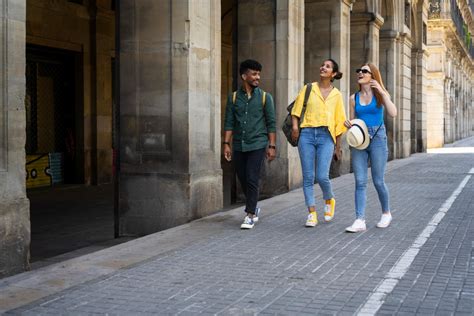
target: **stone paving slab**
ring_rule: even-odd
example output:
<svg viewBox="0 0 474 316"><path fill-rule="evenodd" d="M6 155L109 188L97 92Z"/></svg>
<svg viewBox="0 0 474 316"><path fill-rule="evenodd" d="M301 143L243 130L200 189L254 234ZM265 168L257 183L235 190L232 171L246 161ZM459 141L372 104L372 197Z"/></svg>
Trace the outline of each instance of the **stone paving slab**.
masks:
<svg viewBox="0 0 474 316"><path fill-rule="evenodd" d="M474 315L474 185L474 181L471 180L457 199L450 210L440 223L416 257L409 270L385 301L380 310L381 315L397 312L413 312L421 315L448 314L461 314Z"/></svg>
<svg viewBox="0 0 474 316"><path fill-rule="evenodd" d="M55 287L34 273L19 276L0 281L0 294L1 299L11 303L3 311L14 308L6 314L39 315L58 315L111 314L115 315L156 314L191 315L199 314L226 315L282 314L315 315L352 315L356 313L428 223L433 215L457 187L466 174L474 166L473 154L418 154L406 159L390 162L386 179L391 193L391 202L394 219L392 226L387 229L374 228L380 216L380 207L376 193L371 184L368 191L367 231L359 234L347 234L343 229L353 222L354 179L352 173L333 180L337 203L336 217L332 223L321 223L314 229L304 227L306 213L301 189L260 202L263 214L259 223L251 231L243 231L238 228L244 214L240 209L215 215L180 227L155 234L82 257L65 264L64 277L67 281L67 273L85 274L83 281L63 287ZM429 313L427 307L440 296L446 303L435 311L443 314L468 312L474 284L472 266L472 194L474 179L471 179L437 229L423 247L410 269L387 298L379 314ZM49 286L50 293L47 297L15 300L10 290L14 287L36 290ZM320 209L322 205L319 187L316 191ZM47 267L41 272L54 274L54 269Z"/></svg>

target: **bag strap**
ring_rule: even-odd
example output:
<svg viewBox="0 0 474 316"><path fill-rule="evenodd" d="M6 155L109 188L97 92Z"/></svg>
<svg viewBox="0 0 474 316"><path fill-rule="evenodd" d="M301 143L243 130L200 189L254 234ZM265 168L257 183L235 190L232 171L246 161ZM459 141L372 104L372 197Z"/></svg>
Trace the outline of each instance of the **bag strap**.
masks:
<svg viewBox="0 0 474 316"><path fill-rule="evenodd" d="M373 136L370 137L370 140L372 140L377 134L379 130L383 124L383 119L381 123L379 126Z"/></svg>
<svg viewBox="0 0 474 316"><path fill-rule="evenodd" d="M312 89L312 83L308 83L307 85L306 83L306 88L304 100L302 110L300 116L300 125L302 121L303 122L305 112L307 104L308 99Z"/></svg>
<svg viewBox="0 0 474 316"><path fill-rule="evenodd" d="M262 90L263 91L262 102L264 108L266 104L266 92ZM232 101L233 105L235 105L236 98L237 94L237 91L235 91L233 92Z"/></svg>
<svg viewBox="0 0 474 316"><path fill-rule="evenodd" d="M371 141L375 136L376 136L379 130L383 124L383 118L382 121L374 134L374 135L369 137ZM356 92L355 97L355 101L357 104L359 96L359 92Z"/></svg>

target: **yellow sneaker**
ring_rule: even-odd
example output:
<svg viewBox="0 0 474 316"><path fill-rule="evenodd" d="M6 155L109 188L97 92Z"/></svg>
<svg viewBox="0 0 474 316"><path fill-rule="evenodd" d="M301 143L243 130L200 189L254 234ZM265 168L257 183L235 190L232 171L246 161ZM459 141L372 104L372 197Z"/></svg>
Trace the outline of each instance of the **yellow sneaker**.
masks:
<svg viewBox="0 0 474 316"><path fill-rule="evenodd" d="M308 227L315 227L318 223L317 215L316 211L312 212L308 212L310 213L308 214L305 226Z"/></svg>
<svg viewBox="0 0 474 316"><path fill-rule="evenodd" d="M326 200L324 216L326 222L327 222L331 221L334 217L335 209L336 202L334 198L329 199L331 200Z"/></svg>

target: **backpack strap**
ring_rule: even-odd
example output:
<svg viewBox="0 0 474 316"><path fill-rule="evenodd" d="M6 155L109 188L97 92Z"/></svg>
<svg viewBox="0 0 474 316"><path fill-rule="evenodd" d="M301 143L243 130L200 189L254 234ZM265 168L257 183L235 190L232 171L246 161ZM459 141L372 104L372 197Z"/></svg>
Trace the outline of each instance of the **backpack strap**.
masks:
<svg viewBox="0 0 474 316"><path fill-rule="evenodd" d="M264 108L266 104L266 92L262 90L263 91L262 102ZM235 104L237 91L234 91L232 97L232 102L234 106Z"/></svg>
<svg viewBox="0 0 474 316"><path fill-rule="evenodd" d="M306 87L304 100L300 117L299 122L300 120L300 124L303 122L304 116L306 109L307 102L312 89L312 83L308 83L307 85L306 83Z"/></svg>

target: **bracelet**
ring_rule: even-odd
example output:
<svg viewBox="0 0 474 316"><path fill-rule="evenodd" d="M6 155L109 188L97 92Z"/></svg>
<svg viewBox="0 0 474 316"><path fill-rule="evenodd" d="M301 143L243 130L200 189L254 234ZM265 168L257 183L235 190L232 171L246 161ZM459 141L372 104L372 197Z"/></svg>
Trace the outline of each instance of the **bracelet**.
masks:
<svg viewBox="0 0 474 316"><path fill-rule="evenodd" d="M274 145L269 145L268 148L272 149L276 149L276 146Z"/></svg>
<svg viewBox="0 0 474 316"><path fill-rule="evenodd" d="M230 147L230 143L228 142L223 142L223 145L229 145Z"/></svg>

